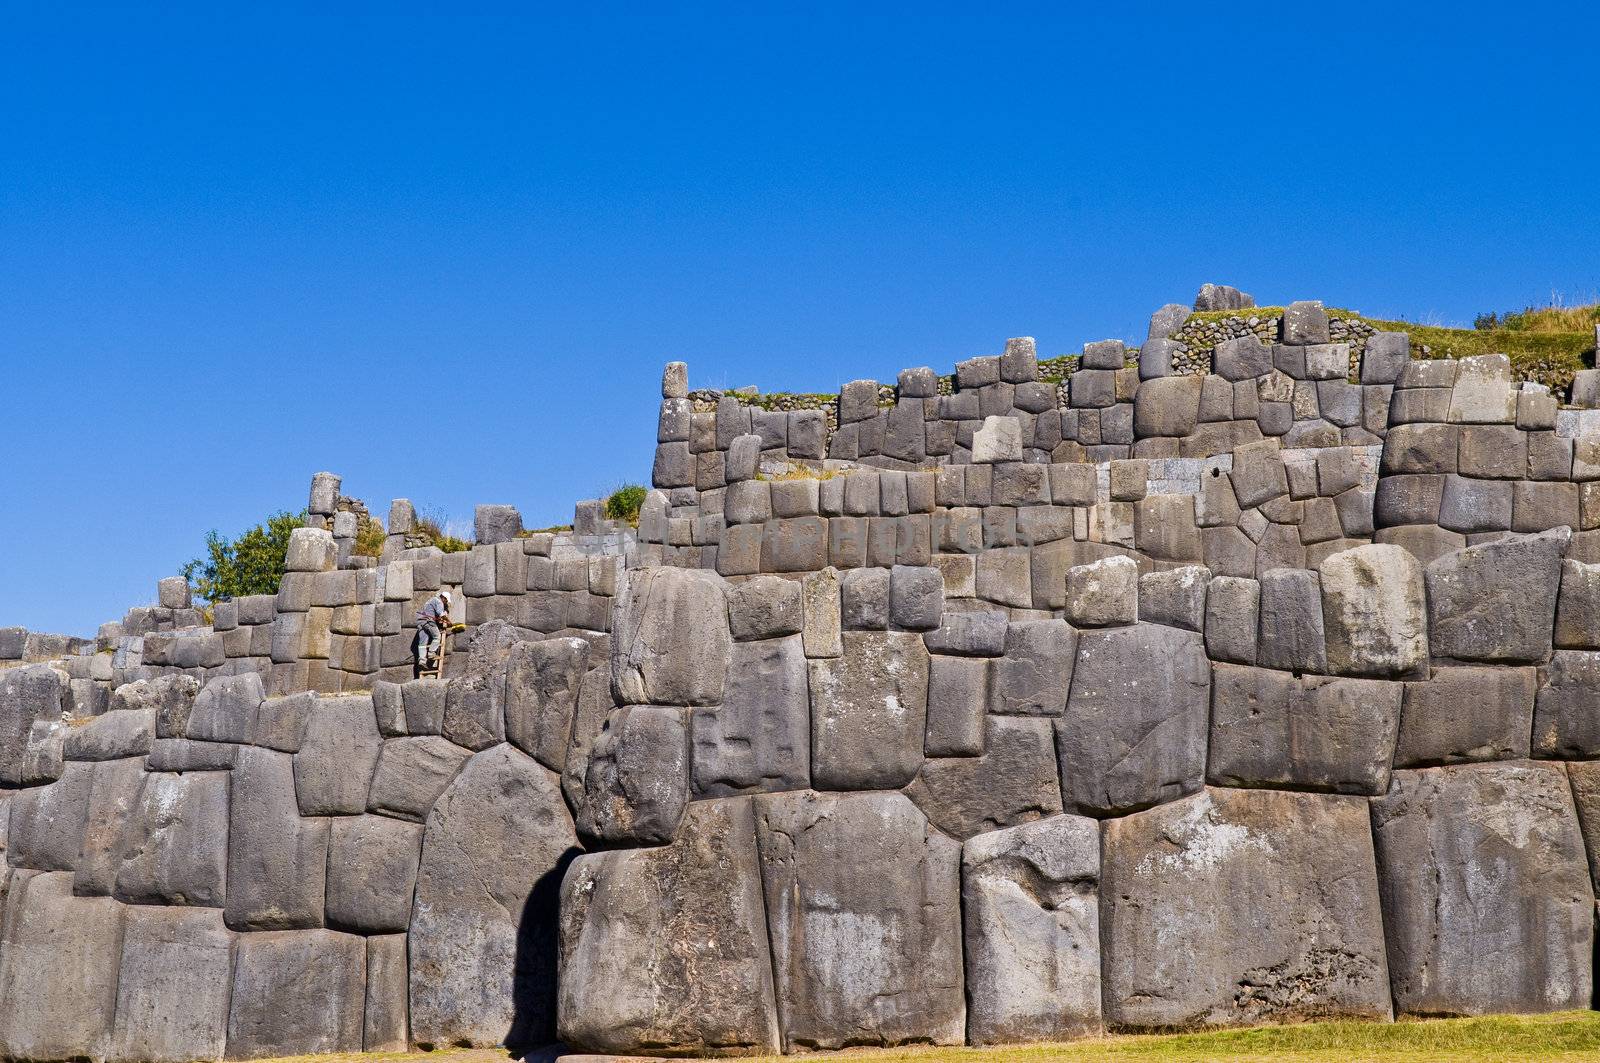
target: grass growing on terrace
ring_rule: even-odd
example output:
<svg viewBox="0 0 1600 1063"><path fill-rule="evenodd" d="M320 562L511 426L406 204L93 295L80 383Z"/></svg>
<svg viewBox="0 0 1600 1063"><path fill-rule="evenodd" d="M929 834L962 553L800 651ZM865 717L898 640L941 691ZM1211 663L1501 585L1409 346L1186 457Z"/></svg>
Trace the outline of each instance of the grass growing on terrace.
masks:
<svg viewBox="0 0 1600 1063"><path fill-rule="evenodd" d="M987 1048L938 1048L918 1047L771 1058L764 1063L826 1058L855 1063L1213 1063L1526 1063L1572 1063L1600 1059L1600 1012L1570 1012L1539 1016L1495 1016L1467 1019L1404 1021L1391 1024L1366 1022L1333 1022L1173 1035L1111 1036L1065 1043ZM505 1052L490 1050L447 1050L424 1054L362 1053L291 1057L270 1063L497 1063L508 1058Z"/></svg>

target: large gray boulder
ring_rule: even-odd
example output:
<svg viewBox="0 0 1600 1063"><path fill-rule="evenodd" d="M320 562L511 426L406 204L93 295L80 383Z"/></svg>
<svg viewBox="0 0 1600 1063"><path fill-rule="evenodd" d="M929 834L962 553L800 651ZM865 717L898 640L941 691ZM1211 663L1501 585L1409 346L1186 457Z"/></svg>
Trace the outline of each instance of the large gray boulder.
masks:
<svg viewBox="0 0 1600 1063"><path fill-rule="evenodd" d="M801 634L733 644L723 705L694 708L692 791L697 798L805 788L810 784L810 708L806 659Z"/></svg>
<svg viewBox="0 0 1600 1063"><path fill-rule="evenodd" d="M409 933L412 1037L419 1043L527 1046L549 1042L554 1034L556 908L561 877L577 847L577 838L562 796L558 777L510 745L504 744L474 755L435 804L427 822Z"/></svg>
<svg viewBox="0 0 1600 1063"><path fill-rule="evenodd" d="M369 810L422 822L434 803L472 753L437 735L426 735L391 739L384 743L374 774L368 801Z"/></svg>
<svg viewBox="0 0 1600 1063"><path fill-rule="evenodd" d="M507 739L546 767L559 773L564 769L571 728L583 677L589 666L590 646L586 640L569 637L515 644L508 652L504 685L504 726Z"/></svg>
<svg viewBox="0 0 1600 1063"><path fill-rule="evenodd" d="M958 844L930 829L924 816L903 795L890 793L836 795L797 792L756 796L756 828L785 1051L908 1043L959 1044L964 1041L965 1013L962 971Z"/></svg>
<svg viewBox="0 0 1600 1063"><path fill-rule="evenodd" d="M689 801L689 746L687 709L670 706L642 705L620 707L611 714L594 744L586 770L584 799L576 824L583 835L607 842L662 845L673 838Z"/></svg>
<svg viewBox="0 0 1600 1063"><path fill-rule="evenodd" d="M1078 633L1065 620L1036 620L998 625L995 629L1004 636L1003 655L990 666L989 711L994 714L1059 717L1064 710L1078 649ZM984 616L1004 616L998 613L985 613Z"/></svg>
<svg viewBox="0 0 1600 1063"><path fill-rule="evenodd" d="M612 675L615 696L620 703L694 705L720 704L731 644L723 582L714 572L674 568L649 568L630 573L626 589L616 597L611 643Z"/></svg>
<svg viewBox="0 0 1600 1063"><path fill-rule="evenodd" d="M1394 760L1395 767L1418 767L1480 761L1508 760L1529 757L1537 676L1533 667L1454 667L1434 668L1428 680L1406 683Z"/></svg>
<svg viewBox="0 0 1600 1063"><path fill-rule="evenodd" d="M1298 680L1289 672L1217 663L1213 668L1208 780L1216 786L1273 787L1377 795L1387 789L1400 716L1402 684L1376 680L1309 676Z"/></svg>
<svg viewBox="0 0 1600 1063"><path fill-rule="evenodd" d="M236 675L213 678L200 688L189 714L183 733L171 736L206 741L243 743L253 741L260 707L265 698L264 688L259 674L254 671Z"/></svg>
<svg viewBox="0 0 1600 1063"><path fill-rule="evenodd" d="M558 1036L579 1051L621 1054L719 1054L776 1053L780 1046L760 870L757 860L752 802L743 798L695 802L673 844L657 848L617 850L578 857L568 870L562 887Z"/></svg>
<svg viewBox="0 0 1600 1063"><path fill-rule="evenodd" d="M1595 712L1600 693L1600 651L1556 650L1545 674L1545 682L1536 695L1533 722L1532 750L1535 756L1568 759L1582 759L1600 754L1600 713Z"/></svg>
<svg viewBox="0 0 1600 1063"><path fill-rule="evenodd" d="M1390 1016L1390 999L1373 851L1364 799L1260 790L1209 789L1181 801L1111 821L1105 825L1101 895L1105 1022L1127 1028L1195 1027L1342 1016L1384 1020Z"/></svg>
<svg viewBox="0 0 1600 1063"><path fill-rule="evenodd" d="M107 1058L122 1063L187 1063L191 1060L221 1059L226 1050L229 1004L233 979L233 938L219 909L156 905L128 906L117 981L116 1018Z"/></svg>
<svg viewBox="0 0 1600 1063"><path fill-rule="evenodd" d="M232 773L229 817L226 922L231 929L252 931L312 928L323 926L329 826L327 819L300 817L296 799L291 755L248 746L242 747Z"/></svg>
<svg viewBox="0 0 1600 1063"><path fill-rule="evenodd" d="M920 774L905 791L937 827L958 839L1061 813L1062 804L1050 720L992 716L986 720L984 750L979 756L931 758L924 761Z"/></svg>
<svg viewBox="0 0 1600 1063"><path fill-rule="evenodd" d="M222 907L226 897L229 820L229 777L225 772L166 773L146 771L135 810L123 831L114 887L116 899L132 904L173 904Z"/></svg>
<svg viewBox="0 0 1600 1063"><path fill-rule="evenodd" d="M59 719L63 696L67 688L66 677L44 663L0 670L0 784L17 786L29 781L26 764L28 739L34 723Z"/></svg>
<svg viewBox="0 0 1600 1063"><path fill-rule="evenodd" d="M242 1058L335 1052L357 1052L362 1049L366 984L366 945L363 937L326 930L296 930L238 935L228 1025L228 1056Z"/></svg>
<svg viewBox="0 0 1600 1063"><path fill-rule="evenodd" d="M1332 674L1386 678L1405 676L1424 664L1428 658L1427 605L1422 567L1411 552L1394 545L1373 544L1331 554L1319 567L1327 667Z"/></svg>
<svg viewBox="0 0 1600 1063"><path fill-rule="evenodd" d="M1395 772L1390 794L1371 805L1396 1011L1416 1015L1464 1015L1562 1010L1589 1006L1595 914L1594 895L1571 792L1562 766L1525 763L1470 765Z"/></svg>
<svg viewBox="0 0 1600 1063"><path fill-rule="evenodd" d="M12 866L47 871L73 871L77 865L85 836L92 789L98 766L88 762L68 763L60 779L47 785L29 787L16 793L11 802L7 858Z"/></svg>
<svg viewBox="0 0 1600 1063"><path fill-rule="evenodd" d="M145 841L141 826L136 820L146 776L143 758L99 762L94 769L88 800L88 810L81 848L74 867L74 893L83 896L111 896L121 867L125 841ZM218 841L224 857L226 844L226 808L224 804ZM222 783L225 800L227 783L224 776Z"/></svg>
<svg viewBox="0 0 1600 1063"><path fill-rule="evenodd" d="M847 631L842 634L843 656L808 661L811 707L811 776L814 787L831 790L896 789L912 781L921 765L923 756L929 657L919 634L900 632Z"/></svg>
<svg viewBox="0 0 1600 1063"><path fill-rule="evenodd" d="M362 933L404 932L408 927L421 849L423 830L422 824L376 815L338 817L332 820L326 887L325 917L330 927Z"/></svg>
<svg viewBox="0 0 1600 1063"><path fill-rule="evenodd" d="M75 897L72 891L72 874L12 871L0 919L0 1022L0 1057L19 1060L55 1060L103 1057L112 1030L117 990L117 958L122 948L123 906L106 897Z"/></svg>
<svg viewBox="0 0 1600 1063"><path fill-rule="evenodd" d="M969 1042L975 1045L1060 1040L1098 1031L1101 1024L1101 958L1099 926L1100 832L1092 819L1063 815L971 837L964 845L962 883Z"/></svg>
<svg viewBox="0 0 1600 1063"><path fill-rule="evenodd" d="M293 767L300 813L307 816L356 815L366 810L374 770L383 745L370 695L318 698L308 720L300 749L294 756Z"/></svg>
<svg viewBox="0 0 1600 1063"><path fill-rule="evenodd" d="M1119 815L1198 791L1204 780L1211 668L1198 633L1143 622L1133 626L1081 633L1065 713L1056 723L1056 741L1064 802L1069 809L1089 815Z"/></svg>
<svg viewBox="0 0 1600 1063"><path fill-rule="evenodd" d="M1428 564L1425 574L1429 611L1429 632L1432 655L1463 660L1538 663L1549 658L1552 647L1554 617L1560 583L1562 554L1571 536L1571 529L1560 528L1534 535L1514 535L1449 553Z"/></svg>

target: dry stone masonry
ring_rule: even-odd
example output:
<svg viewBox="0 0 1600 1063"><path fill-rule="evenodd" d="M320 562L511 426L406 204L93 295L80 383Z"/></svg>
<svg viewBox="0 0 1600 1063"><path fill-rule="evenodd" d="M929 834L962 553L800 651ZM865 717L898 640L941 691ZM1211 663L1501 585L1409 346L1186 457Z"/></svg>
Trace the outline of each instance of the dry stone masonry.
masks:
<svg viewBox="0 0 1600 1063"><path fill-rule="evenodd" d="M1580 375L1568 399L1515 378L1504 356L1423 361L1405 335L1350 329L1310 302L1260 320L1245 292L1207 285L1195 309L1243 314L1225 327L1176 303L1157 311L1141 348L1094 342L1072 359L1041 364L1028 338L954 367L849 383L831 401L764 403L754 393L691 391L683 362L666 368L651 491L635 530L580 502L571 532L528 533L513 506L479 506L471 549L447 554L426 543L409 500L391 503L380 557L353 552L376 517L330 473L317 474L279 593L198 606L181 578L91 640L0 630L0 1058L175 1061L465 1044L620 1054L737 1055L915 1043L1010 1044L1116 1030L1561 1009L1591 1005L1600 838L1600 417L1600 384ZM410 679L414 608L447 587L468 626L442 678Z"/></svg>

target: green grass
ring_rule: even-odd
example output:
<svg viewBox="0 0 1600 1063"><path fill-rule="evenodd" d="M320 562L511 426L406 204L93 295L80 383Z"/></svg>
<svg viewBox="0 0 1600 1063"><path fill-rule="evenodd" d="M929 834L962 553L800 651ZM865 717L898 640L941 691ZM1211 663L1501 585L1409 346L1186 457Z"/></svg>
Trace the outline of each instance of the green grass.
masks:
<svg viewBox="0 0 1600 1063"><path fill-rule="evenodd" d="M817 1054L854 1063L1214 1063L1501 1063L1567 1063L1600 1059L1600 1013L1584 1011L1535 1016L1510 1016L1384 1023L1346 1021L1169 1035L1107 1036L1062 1043L974 1048L932 1048L923 1046ZM261 1063L422 1063L499 1063L509 1058L502 1049L446 1049L425 1054L361 1053L287 1057ZM790 1063L807 1057L765 1057L766 1063Z"/></svg>
<svg viewBox="0 0 1600 1063"><path fill-rule="evenodd" d="M644 486L636 484L625 484L612 491L604 500L604 512L607 519L626 522L635 527L638 527L640 511L647 495L647 490Z"/></svg>

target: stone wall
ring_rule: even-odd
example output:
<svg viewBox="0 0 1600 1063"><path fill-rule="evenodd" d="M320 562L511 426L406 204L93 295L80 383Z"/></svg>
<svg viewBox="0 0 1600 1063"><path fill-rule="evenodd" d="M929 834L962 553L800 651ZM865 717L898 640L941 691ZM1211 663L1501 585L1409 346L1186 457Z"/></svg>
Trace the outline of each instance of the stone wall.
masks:
<svg viewBox="0 0 1600 1063"><path fill-rule="evenodd" d="M572 533L526 534L511 507L479 506L475 547L452 555L419 545L409 502L392 505L382 557L349 552L366 507L320 473L279 594L215 604L208 623L179 579L89 644L0 630L0 658L37 662L0 668L0 998L0 1057L178 1060L448 1044L565 1044L595 1053L740 1054L910 1043L1007 1043L1119 1030L1588 1007L1592 996L1600 817L1600 415L1513 380L1503 357L1426 362L1396 333L1341 337L1314 303L1212 344L1202 374L1173 338L1189 308L1163 307L1141 349L1091 343L1060 381L1041 371L1030 340L961 365L950 382L924 369L846 386L832 408L773 409L691 391L681 362L665 374L654 486L635 532L580 502ZM468 625L444 679L410 680L411 613L440 587L455 590Z"/></svg>

